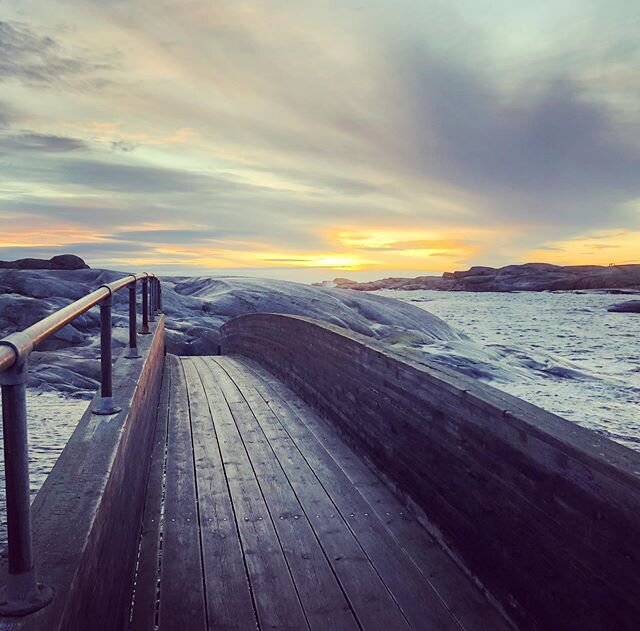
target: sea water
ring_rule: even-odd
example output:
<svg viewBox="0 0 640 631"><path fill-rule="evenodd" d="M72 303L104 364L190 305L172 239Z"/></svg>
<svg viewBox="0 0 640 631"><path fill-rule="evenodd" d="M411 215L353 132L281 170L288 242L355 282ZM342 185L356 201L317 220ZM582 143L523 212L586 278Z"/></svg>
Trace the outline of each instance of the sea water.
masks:
<svg viewBox="0 0 640 631"><path fill-rule="evenodd" d="M458 343L457 357L462 369L468 368L475 352L482 350L481 361L491 361L491 370L478 373L478 378L541 407L594 430L633 449L640 450L640 314L607 313L607 306L626 298L607 294L562 292L554 293L484 293L386 290L376 293L409 302L438 316L470 337L470 344ZM88 401L69 398L50 392L28 391L29 449L32 498L42 485L87 406ZM4 465L0 457L0 544L6 540L6 514L4 502ZM431 357L447 349L428 348Z"/></svg>
<svg viewBox="0 0 640 631"><path fill-rule="evenodd" d="M498 379L483 379L501 389L584 426L636 450L640 450L640 314L607 312L608 305L638 297L593 293L567 292L520 292L508 293L413 291L385 291L376 293L410 302L433 313L469 336L471 340L483 346L503 368Z"/></svg>
<svg viewBox="0 0 640 631"><path fill-rule="evenodd" d="M32 499L40 488L59 456L89 403L87 400L75 399L62 396L54 392L39 392L27 390L27 409L29 446L30 490ZM6 541L5 473L4 468L4 459L0 457L0 545Z"/></svg>

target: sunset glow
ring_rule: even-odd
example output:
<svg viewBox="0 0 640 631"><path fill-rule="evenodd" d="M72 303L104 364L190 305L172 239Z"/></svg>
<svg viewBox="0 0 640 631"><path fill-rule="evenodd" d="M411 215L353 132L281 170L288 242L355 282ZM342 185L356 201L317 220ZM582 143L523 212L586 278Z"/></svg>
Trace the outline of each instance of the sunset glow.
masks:
<svg viewBox="0 0 640 631"><path fill-rule="evenodd" d="M607 230L579 236L566 240L552 241L543 249L534 250L531 254L531 258L537 260L543 260L560 265L573 265L577 259L582 264L588 264L597 265L638 263L640 259L640 231L620 230Z"/></svg>
<svg viewBox="0 0 640 631"><path fill-rule="evenodd" d="M633 3L584 2L578 20L567 20L568 2L540 3L506 0L491 3L418 1L390 2L175 2L171 0L118 2L4 0L0 30L0 259L76 252L94 266L121 268L152 266L160 272L203 273L222 269L267 276L293 269L332 278L333 272L434 273L480 264L497 266L534 260L563 264L640 262L640 85L637 80L640 46Z"/></svg>

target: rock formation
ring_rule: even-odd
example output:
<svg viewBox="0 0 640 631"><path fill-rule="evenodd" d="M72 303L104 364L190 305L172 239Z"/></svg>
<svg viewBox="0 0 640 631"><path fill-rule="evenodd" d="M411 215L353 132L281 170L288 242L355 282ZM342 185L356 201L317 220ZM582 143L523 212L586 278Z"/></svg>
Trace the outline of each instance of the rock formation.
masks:
<svg viewBox="0 0 640 631"><path fill-rule="evenodd" d="M13 261L0 261L0 269L48 270L69 270L88 269L89 267L84 260L77 256L70 254L64 254L55 256L48 260L29 258L20 259Z"/></svg>
<svg viewBox="0 0 640 631"><path fill-rule="evenodd" d="M229 319L245 313L268 312L302 315L320 319L387 342L415 348L453 341L463 341L466 337L427 311L406 303L375 295L349 293L334 289L320 289L292 282L235 277L199 278L163 278L163 304L167 319L167 346L169 352L182 355L204 355L218 353L220 326ZM0 269L0 338L14 331L23 329L103 284L122 277L123 273L96 269L54 270ZM90 310L40 345L31 357L29 385L76 394L90 395L98 387L99 369L99 312L98 308ZM128 292L117 292L114 297L114 350L116 354L128 341Z"/></svg>
<svg viewBox="0 0 640 631"><path fill-rule="evenodd" d="M615 304L608 307L608 312L640 313L640 300L633 300L629 301Z"/></svg>
<svg viewBox="0 0 640 631"><path fill-rule="evenodd" d="M614 289L627 289L640 291L640 264L635 264L608 266L559 266L542 263L529 263L521 265L511 265L497 269L483 266L475 266L465 271L445 272L441 277L433 276L421 276L414 278L387 278L375 281L360 283L342 278L336 278L331 285L338 288L362 291L373 291L383 289L460 291L489 292L577 290Z"/></svg>

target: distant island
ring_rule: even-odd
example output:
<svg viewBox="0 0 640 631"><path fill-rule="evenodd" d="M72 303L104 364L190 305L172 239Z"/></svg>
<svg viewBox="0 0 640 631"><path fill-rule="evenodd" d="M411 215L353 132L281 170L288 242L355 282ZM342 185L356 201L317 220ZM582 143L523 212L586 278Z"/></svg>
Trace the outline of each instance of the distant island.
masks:
<svg viewBox="0 0 640 631"><path fill-rule="evenodd" d="M360 291L372 291L384 289L490 292L578 290L595 290L599 289L618 290L622 293L640 291L640 264L634 264L603 266L592 265L570 266L560 266L544 263L528 263L497 268L482 266L474 266L465 271L446 272L441 276L420 276L413 278L388 278L367 282L357 282L342 277L316 284Z"/></svg>
<svg viewBox="0 0 640 631"><path fill-rule="evenodd" d="M12 261L0 261L0 269L40 270L68 270L89 269L89 267L82 258L72 254L64 254L55 256L47 260L34 258L25 258Z"/></svg>

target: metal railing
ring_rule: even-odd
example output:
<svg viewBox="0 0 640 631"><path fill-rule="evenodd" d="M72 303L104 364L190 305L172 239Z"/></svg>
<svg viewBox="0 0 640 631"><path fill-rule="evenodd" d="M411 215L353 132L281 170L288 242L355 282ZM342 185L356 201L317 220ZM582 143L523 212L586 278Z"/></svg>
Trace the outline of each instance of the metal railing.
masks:
<svg viewBox="0 0 640 631"><path fill-rule="evenodd" d="M20 332L16 332L0 340L0 385L2 390L3 440L4 455L8 546L8 584L0 589L0 616L22 616L46 606L53 598L52 588L38 582L33 558L28 453L26 390L29 354L42 342L96 305L100 305L101 363L101 378L100 397L92 412L105 415L118 413L121 408L114 402L112 387L112 314L113 294L125 287L129 288L129 343L125 358L134 359L141 357L137 347L137 320L136 289L138 280L142 285L142 324L139 334L150 334L149 324L162 307L162 291L159 279L154 275L145 273L126 277L105 285Z"/></svg>

